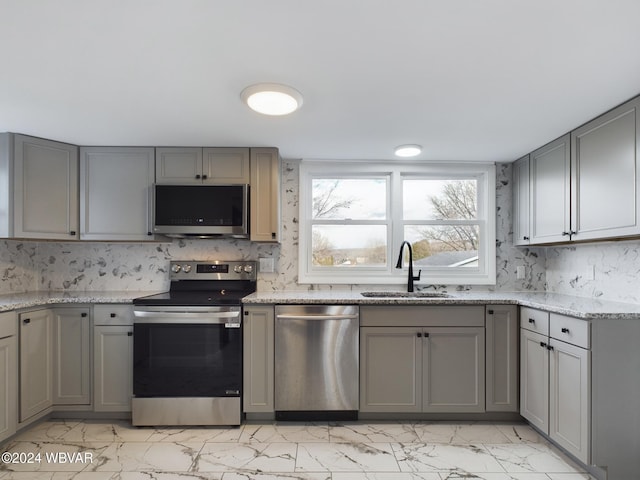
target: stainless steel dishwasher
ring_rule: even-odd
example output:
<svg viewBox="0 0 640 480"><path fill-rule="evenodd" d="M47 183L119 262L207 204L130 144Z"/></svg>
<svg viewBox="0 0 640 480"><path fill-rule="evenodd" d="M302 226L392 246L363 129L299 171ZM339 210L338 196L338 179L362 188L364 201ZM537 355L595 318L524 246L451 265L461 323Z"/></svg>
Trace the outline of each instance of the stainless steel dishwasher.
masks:
<svg viewBox="0 0 640 480"><path fill-rule="evenodd" d="M276 306L275 337L275 407L277 420L356 420L359 400L359 308L351 305L302 305L290 306Z"/></svg>

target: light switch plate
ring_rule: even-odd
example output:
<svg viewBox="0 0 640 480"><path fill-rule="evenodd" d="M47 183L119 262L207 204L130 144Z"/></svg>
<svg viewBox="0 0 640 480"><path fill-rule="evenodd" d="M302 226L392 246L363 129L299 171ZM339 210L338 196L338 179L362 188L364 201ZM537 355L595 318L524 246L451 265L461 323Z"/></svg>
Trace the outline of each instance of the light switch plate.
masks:
<svg viewBox="0 0 640 480"><path fill-rule="evenodd" d="M275 265L274 258L272 257L260 257L259 260L259 271L262 273L274 273L275 269Z"/></svg>
<svg viewBox="0 0 640 480"><path fill-rule="evenodd" d="M516 278L519 279L524 279L526 273L525 266L517 266L516 269Z"/></svg>

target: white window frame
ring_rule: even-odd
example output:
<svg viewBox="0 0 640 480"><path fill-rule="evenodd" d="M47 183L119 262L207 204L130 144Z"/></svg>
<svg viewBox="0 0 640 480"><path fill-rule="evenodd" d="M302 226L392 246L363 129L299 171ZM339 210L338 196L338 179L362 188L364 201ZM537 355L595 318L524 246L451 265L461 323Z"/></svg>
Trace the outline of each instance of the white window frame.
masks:
<svg viewBox="0 0 640 480"><path fill-rule="evenodd" d="M400 245L403 240L405 223L431 225L457 223L479 225L480 236L479 264L477 268L463 267L414 267L415 276L418 269L422 269L421 279L415 285L496 285L496 258L495 241L496 237L495 188L495 164L477 163L439 163L425 162L405 163L362 161L304 160L300 163L299 190L299 284L361 284L394 285L407 283L407 268L396 269L395 265ZM373 178L387 177L387 267L313 267L312 262L312 225L323 222L312 219L312 180L318 178ZM403 220L402 191L402 178L421 179L441 178L448 179L477 179L477 220L445 221L447 222ZM382 224L382 221L331 220L327 223L352 225L363 224Z"/></svg>

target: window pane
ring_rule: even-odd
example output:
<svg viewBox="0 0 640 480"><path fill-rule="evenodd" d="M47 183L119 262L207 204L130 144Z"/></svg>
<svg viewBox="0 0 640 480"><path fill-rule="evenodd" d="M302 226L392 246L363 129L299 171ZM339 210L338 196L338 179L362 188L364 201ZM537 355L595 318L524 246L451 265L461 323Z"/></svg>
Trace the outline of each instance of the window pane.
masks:
<svg viewBox="0 0 640 480"><path fill-rule="evenodd" d="M312 179L312 219L328 219L381 220L386 219L386 179L382 178L373 179Z"/></svg>
<svg viewBox="0 0 640 480"><path fill-rule="evenodd" d="M355 266L380 267L386 266L387 233L387 227L383 225L361 225L357 226L343 225L313 225L312 230L312 247L313 267L351 267Z"/></svg>
<svg viewBox="0 0 640 480"><path fill-rule="evenodd" d="M405 228L405 238L411 242L413 250L414 265L437 267L478 267L479 233L479 227L475 225L453 225L439 226L409 225Z"/></svg>
<svg viewBox="0 0 640 480"><path fill-rule="evenodd" d="M455 180L404 179L403 184L403 212L405 220L444 220L451 219L460 220L477 218L477 180L473 179Z"/></svg>

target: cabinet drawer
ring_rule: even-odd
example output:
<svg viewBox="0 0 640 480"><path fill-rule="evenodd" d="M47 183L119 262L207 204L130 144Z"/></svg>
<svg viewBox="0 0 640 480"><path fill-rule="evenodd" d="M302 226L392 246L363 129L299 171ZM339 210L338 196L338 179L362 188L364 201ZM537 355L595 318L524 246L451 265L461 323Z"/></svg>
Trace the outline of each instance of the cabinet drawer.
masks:
<svg viewBox="0 0 640 480"><path fill-rule="evenodd" d="M416 305L400 306L392 306L369 305L360 307L360 326L397 327L401 326L412 327L453 326L459 327L474 326L484 327L485 317L485 306L420 306Z"/></svg>
<svg viewBox="0 0 640 480"><path fill-rule="evenodd" d="M125 304L127 305L117 304L102 304L98 305L94 305L94 325L133 325L133 305Z"/></svg>
<svg viewBox="0 0 640 480"><path fill-rule="evenodd" d="M549 313L544 311L533 309L526 307L521 307L520 312L520 324L522 328L547 336L549 335Z"/></svg>
<svg viewBox="0 0 640 480"><path fill-rule="evenodd" d="M586 349L590 349L590 322L582 319L551 313L550 318L550 337L578 346Z"/></svg>
<svg viewBox="0 0 640 480"><path fill-rule="evenodd" d="M0 338L15 336L17 331L17 326L15 312L11 311L11 312L0 313Z"/></svg>

